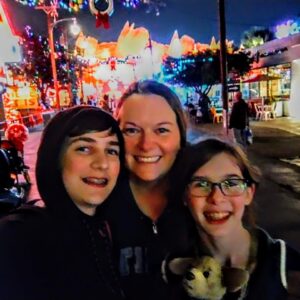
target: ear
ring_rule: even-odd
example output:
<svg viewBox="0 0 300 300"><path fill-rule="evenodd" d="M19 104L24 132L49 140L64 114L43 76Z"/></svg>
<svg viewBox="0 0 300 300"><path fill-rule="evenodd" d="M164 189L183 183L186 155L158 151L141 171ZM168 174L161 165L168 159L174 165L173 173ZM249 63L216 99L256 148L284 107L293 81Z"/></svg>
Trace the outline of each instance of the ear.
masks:
<svg viewBox="0 0 300 300"><path fill-rule="evenodd" d="M251 184L251 186L247 187L246 194L245 205L250 205L254 197L255 191L256 191L256 187L255 184Z"/></svg>
<svg viewBox="0 0 300 300"><path fill-rule="evenodd" d="M245 270L239 268L227 267L223 267L222 272L223 270L223 276L222 281L223 279L223 285L227 288L229 292L235 292L242 288L248 281L249 279L249 272Z"/></svg>
<svg viewBox="0 0 300 300"><path fill-rule="evenodd" d="M168 265L169 269L172 273L177 275L181 275L185 274L187 270L194 261L194 258L175 258L170 261Z"/></svg>

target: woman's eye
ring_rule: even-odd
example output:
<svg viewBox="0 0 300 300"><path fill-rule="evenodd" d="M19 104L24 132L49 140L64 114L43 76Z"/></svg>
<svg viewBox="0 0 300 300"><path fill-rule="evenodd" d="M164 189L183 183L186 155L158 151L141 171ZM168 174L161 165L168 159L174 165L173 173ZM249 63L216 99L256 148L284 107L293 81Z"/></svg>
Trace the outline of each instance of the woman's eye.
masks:
<svg viewBox="0 0 300 300"><path fill-rule="evenodd" d="M123 131L124 134L127 135L133 135L138 133L140 131L136 128L132 127L127 127L129 128L124 128Z"/></svg>
<svg viewBox="0 0 300 300"><path fill-rule="evenodd" d="M159 129L158 127L157 132L161 134L169 132L170 130L166 128L162 127L160 128Z"/></svg>

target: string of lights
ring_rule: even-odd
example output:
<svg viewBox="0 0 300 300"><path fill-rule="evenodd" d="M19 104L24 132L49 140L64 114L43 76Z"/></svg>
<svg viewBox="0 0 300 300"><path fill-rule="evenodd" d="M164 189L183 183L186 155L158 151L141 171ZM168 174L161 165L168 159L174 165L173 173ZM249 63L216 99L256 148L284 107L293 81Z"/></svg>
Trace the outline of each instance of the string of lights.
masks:
<svg viewBox="0 0 300 300"><path fill-rule="evenodd" d="M160 14L160 9L167 7L166 2L159 0L116 0L126 8L130 9L145 8L145 13L153 13L157 16L161 15ZM88 9L89 5L88 0L58 0L58 8L67 10L73 13L79 12L81 10ZM43 0L14 0L19 3L30 7L34 7L38 6L47 5L47 1ZM95 3L99 2L104 2L107 0L94 0ZM50 5L51 1L48 1Z"/></svg>

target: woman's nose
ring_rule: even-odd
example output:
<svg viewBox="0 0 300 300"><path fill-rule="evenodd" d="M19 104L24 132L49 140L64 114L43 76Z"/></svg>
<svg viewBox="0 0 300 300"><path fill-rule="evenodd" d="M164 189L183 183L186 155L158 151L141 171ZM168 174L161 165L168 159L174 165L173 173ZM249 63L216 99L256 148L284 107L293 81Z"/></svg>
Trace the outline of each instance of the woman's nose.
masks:
<svg viewBox="0 0 300 300"><path fill-rule="evenodd" d="M144 132L140 137L138 145L141 150L146 151L152 150L153 147L155 143L155 137L153 133L148 133Z"/></svg>

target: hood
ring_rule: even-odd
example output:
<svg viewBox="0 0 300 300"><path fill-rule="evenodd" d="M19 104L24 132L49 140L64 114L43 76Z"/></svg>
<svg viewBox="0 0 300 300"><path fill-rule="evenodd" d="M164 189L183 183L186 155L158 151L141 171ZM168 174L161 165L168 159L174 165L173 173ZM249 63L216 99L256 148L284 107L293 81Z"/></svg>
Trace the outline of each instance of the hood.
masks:
<svg viewBox="0 0 300 300"><path fill-rule="evenodd" d="M79 106L58 112L50 121L43 131L41 142L38 150L36 166L36 180L39 192L47 208L62 215L66 212L75 207L73 202L66 191L63 184L60 167L60 154L66 138L83 134L92 131L103 131L111 128L113 133L115 133L120 143L120 158L121 166L124 166L124 146L123 137L117 123L111 115L97 107L89 106Z"/></svg>

